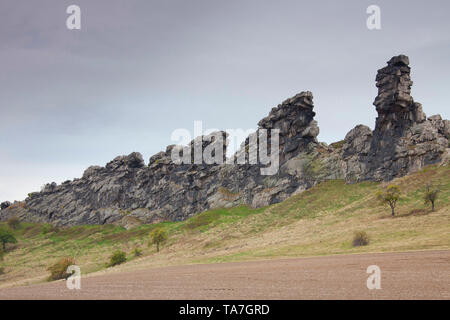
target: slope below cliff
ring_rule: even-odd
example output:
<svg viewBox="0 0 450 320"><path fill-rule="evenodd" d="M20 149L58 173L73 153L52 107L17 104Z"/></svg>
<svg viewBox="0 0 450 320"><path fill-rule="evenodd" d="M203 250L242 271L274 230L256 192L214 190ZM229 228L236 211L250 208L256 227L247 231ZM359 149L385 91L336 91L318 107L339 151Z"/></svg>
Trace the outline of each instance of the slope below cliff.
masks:
<svg viewBox="0 0 450 320"><path fill-rule="evenodd" d="M450 165L440 166L434 165L393 181L402 191L396 217L391 217L390 208L378 205L374 193L386 183L366 181L348 185L342 180L332 180L323 182L282 202L262 208L253 209L246 206L209 210L182 221L130 226L128 230L123 227L112 225L91 225L51 228L47 225L23 222L19 228L13 231L19 242L13 245L8 244L7 252L1 265L5 273L0 276L0 287L44 281L49 274L47 268L63 257L72 256L80 267L83 275L94 272L118 272L172 265L241 261L308 256L373 252L392 252L434 249L450 249ZM441 192L436 203L436 211L432 213L430 205L425 205L422 199L426 184L431 182L441 187ZM157 253L155 246L148 246L150 232L156 227L164 227L169 233L168 241ZM105 268L113 250L122 250L127 253L127 263L114 268ZM352 239L355 231L365 231L371 240L368 246L352 247ZM142 249L142 257L135 257L131 251L136 247ZM5 210L14 211L14 207Z"/></svg>

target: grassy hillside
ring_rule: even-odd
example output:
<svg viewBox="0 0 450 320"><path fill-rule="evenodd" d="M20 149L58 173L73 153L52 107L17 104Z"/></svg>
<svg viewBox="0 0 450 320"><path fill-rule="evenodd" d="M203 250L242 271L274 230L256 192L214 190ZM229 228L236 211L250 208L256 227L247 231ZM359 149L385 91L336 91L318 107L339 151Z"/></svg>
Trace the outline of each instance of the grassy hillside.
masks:
<svg viewBox="0 0 450 320"><path fill-rule="evenodd" d="M59 229L51 228L47 225L23 223L14 233L19 243L7 246L8 251L0 265L4 270L4 274L0 275L0 287L45 281L48 274L47 268L61 258L69 256L74 257L83 274L95 272L116 272L167 265L195 263L206 263L349 253L377 252L434 249L450 249L450 166L443 167L431 166L417 173L392 181L401 187L402 197L398 204L397 216L391 217L389 208L378 205L374 194L384 184L369 182L348 185L341 181L328 181L283 202L265 208L253 209L243 206L230 209L217 209L202 213L182 222L142 225L129 230L114 225L94 226L82 226ZM154 246L148 247L150 230L162 226L169 232L169 239L158 254ZM425 205L422 199L425 185L430 182L439 185L441 189L435 212L431 212L430 205ZM110 254L117 249L127 252L128 262L113 268L106 268ZM351 247L354 231L364 231L370 236L370 245L362 247ZM143 250L142 257L133 257L131 252L136 246Z"/></svg>

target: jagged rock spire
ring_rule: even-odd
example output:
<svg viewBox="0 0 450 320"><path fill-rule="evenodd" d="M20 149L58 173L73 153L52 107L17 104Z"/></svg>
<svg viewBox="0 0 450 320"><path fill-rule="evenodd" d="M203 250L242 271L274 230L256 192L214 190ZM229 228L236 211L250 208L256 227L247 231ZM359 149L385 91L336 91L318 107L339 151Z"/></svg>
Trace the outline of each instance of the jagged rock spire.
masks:
<svg viewBox="0 0 450 320"><path fill-rule="evenodd" d="M412 83L410 75L409 58L403 54L392 58L387 62L387 66L379 70L376 77L376 85L378 88L378 94L373 104L374 104L379 115L377 119L376 129L385 129L386 125L390 128L392 125L399 126L410 125L414 123L419 123L425 121L426 117L422 110L421 103L415 103L411 94L410 96Z"/></svg>
<svg viewBox="0 0 450 320"><path fill-rule="evenodd" d="M404 55L400 55L393 58L386 63L389 65L379 70L376 77L376 85L378 88L378 95L375 100L374 103L379 113L391 112L393 111L400 110L409 106L413 103L413 99L410 95L412 83L410 76L409 58Z"/></svg>
<svg viewBox="0 0 450 320"><path fill-rule="evenodd" d="M293 157L299 152L303 151L310 143L317 144L317 137L319 133L319 128L314 118L315 115L313 101L313 94L309 91L304 91L284 101L276 107L272 109L268 116L264 118L258 123L260 129L280 129L280 141L281 161L286 160Z"/></svg>

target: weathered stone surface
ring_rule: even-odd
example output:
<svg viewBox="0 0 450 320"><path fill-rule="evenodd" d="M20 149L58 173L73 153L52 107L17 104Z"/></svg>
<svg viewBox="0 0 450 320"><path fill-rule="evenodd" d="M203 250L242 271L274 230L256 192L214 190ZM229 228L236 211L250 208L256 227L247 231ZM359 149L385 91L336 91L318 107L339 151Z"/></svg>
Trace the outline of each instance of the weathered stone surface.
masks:
<svg viewBox="0 0 450 320"><path fill-rule="evenodd" d="M291 98L286 100L276 108L273 108L269 115L261 120L258 124L260 129L280 129L280 140L279 144L280 150L280 157L281 161L287 160L306 148L310 143L317 144L317 137L319 133L319 129L316 121L314 120L315 112L313 112L313 97L311 92L307 91L298 94Z"/></svg>
<svg viewBox="0 0 450 320"><path fill-rule="evenodd" d="M11 206L12 205L11 202L7 201L3 202L0 204L0 209L2 210L7 208Z"/></svg>
<svg viewBox="0 0 450 320"><path fill-rule="evenodd" d="M324 180L343 179L350 183L365 180L389 180L434 163L448 164L449 152L450 123L439 115L426 118L421 105L415 102L410 94L412 84L408 57L401 55L391 59L384 68L379 70L376 78L378 94L374 102L378 115L373 132L368 126L358 125L348 133L343 141L330 145L316 141L319 131L315 117L312 92L301 92L272 109L268 116L261 120L257 131L243 142L241 148L231 157L235 161L242 156L248 161L244 164L214 164L211 159L225 159L227 134L221 131L195 138L188 146L170 146L150 158L147 166L139 153L116 157L104 167L92 166L87 169L81 178L58 185L54 183L45 185L41 192L32 193L23 202L12 205L6 201L1 204L0 220L6 220L13 215L30 222L49 222L63 226L85 224L119 224L129 228L145 223L182 220L208 209L246 204L257 208L282 201L292 195L303 191ZM263 129L279 129L279 170L273 175L262 175L261 170L265 165L247 163L261 157L258 153L251 155L249 151L251 138L259 136ZM210 157L197 163L195 149L206 150ZM172 154L187 155L188 163L180 163L183 156L172 161ZM269 142L268 151L272 152L272 146Z"/></svg>
<svg viewBox="0 0 450 320"><path fill-rule="evenodd" d="M368 159L368 154L370 150L373 135L371 130L369 127L362 125L358 125L348 133L345 138L345 143L342 150L342 158L345 163L345 176L347 181L352 182L363 180L366 173L369 160Z"/></svg>
<svg viewBox="0 0 450 320"><path fill-rule="evenodd" d="M448 137L445 137L445 123L436 118L427 119L422 110L421 104L415 102L410 95L411 85L409 59L402 55L393 58L388 62L388 66L379 70L376 78L379 91L374 103L378 113L368 156L365 160L368 169L363 174L363 179L384 180L390 180L396 177L401 176L427 165L440 162L448 146Z"/></svg>

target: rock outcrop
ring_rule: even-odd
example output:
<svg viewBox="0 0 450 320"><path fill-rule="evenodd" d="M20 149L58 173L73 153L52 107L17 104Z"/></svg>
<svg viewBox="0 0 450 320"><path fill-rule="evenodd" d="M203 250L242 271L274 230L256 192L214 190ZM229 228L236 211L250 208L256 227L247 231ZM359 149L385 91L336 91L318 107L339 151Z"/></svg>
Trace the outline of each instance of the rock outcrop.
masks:
<svg viewBox="0 0 450 320"><path fill-rule="evenodd" d="M401 55L393 58L387 62L387 66L379 70L376 78L378 90L378 94L374 102L378 114L374 130L371 134L368 128L359 126L351 131L346 138L347 142L354 141L350 144L346 143L344 157L347 162L347 180L353 181L368 180L391 180L396 177L405 175L409 172L419 169L427 165L440 162L448 146L448 121L443 119L438 115L431 117L427 119L420 103L415 102L410 94L412 83L410 76L409 57ZM358 136L356 140L351 138Z"/></svg>
<svg viewBox="0 0 450 320"><path fill-rule="evenodd" d="M218 132L196 138L187 146L168 146L166 150L151 157L147 166L139 153L117 157L104 167L94 166L88 168L80 179L65 182L60 185L53 183L45 185L41 192L33 193L19 205L6 202L1 203L0 220L5 220L12 216L17 216L24 220L36 222L50 222L58 225L101 224L114 223L129 227L142 223L183 220L197 213L213 208L234 206L244 204L259 207L282 201L293 194L304 191L322 180L343 179L350 183L365 180L390 180L426 166L443 161L448 164L449 152L450 122L437 115L427 118L422 110L422 106L414 101L410 94L412 84L408 57L401 55L391 59L384 68L379 70L376 78L378 94L374 102L378 115L373 132L368 126L358 125L348 133L343 141L329 145L317 141L319 130L315 117L312 92L303 92L281 103L259 122L257 132L249 136L236 153L230 159L226 159L227 132ZM279 169L273 174L268 175L263 173L270 164L261 164L261 149L252 154L251 141L261 141L263 132L268 132L267 154L272 155L274 150L278 150ZM213 162L197 157L196 149L209 152L210 158L223 161ZM272 143L273 129L278 129L279 150ZM241 164L237 159L246 159Z"/></svg>
<svg viewBox="0 0 450 320"><path fill-rule="evenodd" d="M11 202L7 201L3 202L0 204L0 210L6 209L7 208L11 206L12 205Z"/></svg>
<svg viewBox="0 0 450 320"><path fill-rule="evenodd" d="M272 109L269 115L261 120L258 124L260 129L280 129L280 140L279 144L280 152L280 158L281 162L288 160L300 152L304 150L312 143L317 144L317 137L319 133L319 129L316 121L314 120L315 112L313 112L313 93L309 92L302 92L285 101L277 107Z"/></svg>

